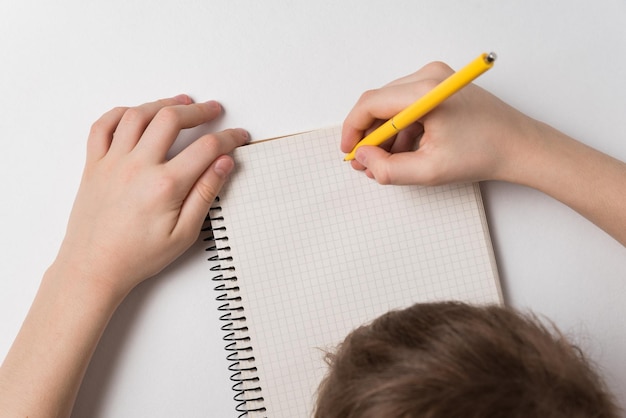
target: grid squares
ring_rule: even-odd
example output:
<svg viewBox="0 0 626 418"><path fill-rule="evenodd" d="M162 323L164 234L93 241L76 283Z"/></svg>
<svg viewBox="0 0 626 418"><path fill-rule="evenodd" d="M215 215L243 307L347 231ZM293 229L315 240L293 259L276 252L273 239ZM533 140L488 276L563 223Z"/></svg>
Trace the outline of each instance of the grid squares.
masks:
<svg viewBox="0 0 626 418"><path fill-rule="evenodd" d="M500 298L496 272L477 185L467 184L428 188L413 186L381 186L347 166L339 149L340 128L331 128L292 137L250 145L237 149L234 155L238 168L221 194L221 205L240 288L269 417L309 416L316 387L325 372L322 349L334 347L351 330L391 309L403 307L419 301L462 300L477 303L498 303Z"/></svg>

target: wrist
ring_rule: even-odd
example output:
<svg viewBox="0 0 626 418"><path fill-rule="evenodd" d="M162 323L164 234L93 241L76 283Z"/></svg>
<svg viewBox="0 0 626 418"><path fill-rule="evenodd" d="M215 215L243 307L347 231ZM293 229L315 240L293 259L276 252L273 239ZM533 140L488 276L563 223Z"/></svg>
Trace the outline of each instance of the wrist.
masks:
<svg viewBox="0 0 626 418"><path fill-rule="evenodd" d="M533 119L528 118L529 122L525 128L517 131L519 136L514 140L515 145L512 149L508 159L506 175L500 179L532 188L542 192L559 200L563 201L567 191L572 189L577 182L581 172L587 171L584 166L591 150L582 144L547 124Z"/></svg>
<svg viewBox="0 0 626 418"><path fill-rule="evenodd" d="M512 131L503 133L500 140L505 143L501 160L501 164L495 179L531 187L538 188L541 177L540 173L546 165L546 161L550 156L549 143L553 134L552 128L541 122L522 115L522 119L509 124L516 127Z"/></svg>
<svg viewBox="0 0 626 418"><path fill-rule="evenodd" d="M122 287L119 281L113 280L109 277L103 275L99 275L93 272L86 266L59 258L57 258L49 267L44 274L42 281L42 287L55 289L83 300L91 302L96 302L103 309L111 310L111 314L126 296L131 290Z"/></svg>
<svg viewBox="0 0 626 418"><path fill-rule="evenodd" d="M89 251L90 245L79 245L66 238L63 243L55 260L46 272L44 279L48 278L63 282L63 285L81 289L92 294L100 294L112 303L119 302L125 298L132 289L123 276L123 272L118 263L102 253L94 255L94 251Z"/></svg>

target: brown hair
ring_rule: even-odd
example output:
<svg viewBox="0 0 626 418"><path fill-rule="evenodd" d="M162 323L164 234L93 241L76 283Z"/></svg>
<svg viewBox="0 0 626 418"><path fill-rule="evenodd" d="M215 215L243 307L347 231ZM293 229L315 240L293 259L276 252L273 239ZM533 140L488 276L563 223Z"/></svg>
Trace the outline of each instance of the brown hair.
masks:
<svg viewBox="0 0 626 418"><path fill-rule="evenodd" d="M581 352L556 331L551 332L534 317L496 306L477 307L455 302L418 304L403 310L390 312L352 332L339 347L336 353L326 355L331 369L319 389L315 418L375 418L534 417L618 417L618 410L603 383L584 358Z"/></svg>

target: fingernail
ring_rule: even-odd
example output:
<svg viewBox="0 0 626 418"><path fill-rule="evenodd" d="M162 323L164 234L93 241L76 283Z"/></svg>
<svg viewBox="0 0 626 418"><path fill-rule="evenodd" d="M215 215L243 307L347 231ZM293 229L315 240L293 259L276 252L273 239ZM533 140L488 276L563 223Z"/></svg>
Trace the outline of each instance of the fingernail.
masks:
<svg viewBox="0 0 626 418"><path fill-rule="evenodd" d="M215 173L222 178L226 178L234 168L234 162L232 158L226 157L221 157L215 162L214 169L213 167Z"/></svg>
<svg viewBox="0 0 626 418"><path fill-rule="evenodd" d="M212 100L209 101L205 102L206 104L215 109L221 110L222 108L218 101Z"/></svg>
<svg viewBox="0 0 626 418"><path fill-rule="evenodd" d="M366 165L366 152L362 148L358 148L355 153L355 159L360 163L364 165Z"/></svg>
<svg viewBox="0 0 626 418"><path fill-rule="evenodd" d="M240 128L237 128L237 129L245 140L246 143L250 141L250 135L248 131L244 129Z"/></svg>

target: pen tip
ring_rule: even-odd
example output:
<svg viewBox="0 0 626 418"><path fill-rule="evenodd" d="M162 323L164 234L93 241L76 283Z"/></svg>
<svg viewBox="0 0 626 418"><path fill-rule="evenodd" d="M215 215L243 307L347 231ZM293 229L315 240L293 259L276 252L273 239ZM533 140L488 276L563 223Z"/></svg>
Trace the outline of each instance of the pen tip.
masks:
<svg viewBox="0 0 626 418"><path fill-rule="evenodd" d="M485 58L485 60L489 63L494 63L497 58L497 54L494 52L489 52Z"/></svg>

